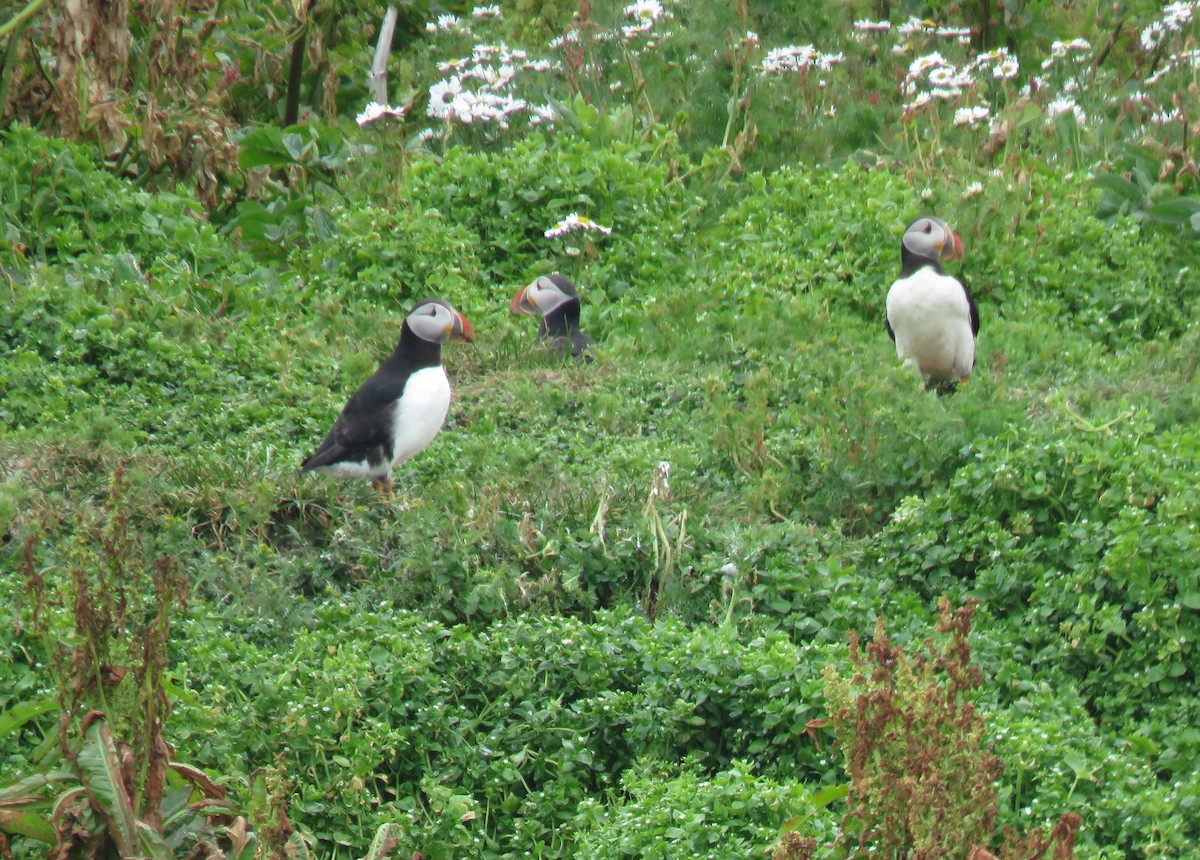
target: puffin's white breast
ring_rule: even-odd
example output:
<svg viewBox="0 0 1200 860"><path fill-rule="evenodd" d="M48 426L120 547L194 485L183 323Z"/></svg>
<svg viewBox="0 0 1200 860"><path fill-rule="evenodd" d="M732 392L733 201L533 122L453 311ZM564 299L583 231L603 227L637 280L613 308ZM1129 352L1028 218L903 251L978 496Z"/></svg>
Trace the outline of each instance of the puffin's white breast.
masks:
<svg viewBox="0 0 1200 860"><path fill-rule="evenodd" d="M895 282L888 293L886 304L888 321L893 330L898 356L917 366L922 373L941 379L968 378L974 363L974 337L971 326L969 305L964 288L955 278L941 274L930 268L922 268L912 275Z"/></svg>
<svg viewBox="0 0 1200 860"><path fill-rule="evenodd" d="M393 444L392 467L411 458L427 447L440 430L447 414L451 396L450 384L444 368L439 366L419 369L410 376L401 395L392 410Z"/></svg>

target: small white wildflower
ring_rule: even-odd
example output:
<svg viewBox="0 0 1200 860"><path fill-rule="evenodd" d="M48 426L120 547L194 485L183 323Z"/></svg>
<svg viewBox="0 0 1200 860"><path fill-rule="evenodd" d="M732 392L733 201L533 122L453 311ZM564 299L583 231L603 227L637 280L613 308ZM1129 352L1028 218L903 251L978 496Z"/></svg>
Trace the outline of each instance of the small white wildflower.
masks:
<svg viewBox="0 0 1200 860"><path fill-rule="evenodd" d="M910 65L908 75L909 78L915 78L927 71L939 67L949 65L939 52L935 52L915 59Z"/></svg>
<svg viewBox="0 0 1200 860"><path fill-rule="evenodd" d="M447 14L439 15L436 22L437 30L446 31L459 28L461 22L459 18L453 15Z"/></svg>
<svg viewBox="0 0 1200 860"><path fill-rule="evenodd" d="M918 19L914 17L910 17L905 23L900 25L897 29L901 36L906 37L920 33L929 33L933 32L937 29L935 24L931 21Z"/></svg>
<svg viewBox="0 0 1200 860"><path fill-rule="evenodd" d="M621 28L623 35L627 38L650 31L663 14L663 7L659 0L635 0L637 1L625 7L623 12L626 17L633 18L636 23Z"/></svg>
<svg viewBox="0 0 1200 860"><path fill-rule="evenodd" d="M969 27L938 27L935 32L938 37L943 38L951 38L958 40L969 39L972 32Z"/></svg>
<svg viewBox="0 0 1200 860"><path fill-rule="evenodd" d="M1164 7L1162 19L1152 23L1142 30L1140 39L1143 49L1149 52L1159 47L1169 35L1180 31L1190 23L1196 10L1200 7L1200 3L1194 2L1174 2Z"/></svg>
<svg viewBox="0 0 1200 860"><path fill-rule="evenodd" d="M473 18L478 19L494 18L499 19L502 13L498 5L483 6L475 7L471 14Z"/></svg>
<svg viewBox="0 0 1200 860"><path fill-rule="evenodd" d="M904 106L906 112L914 111L926 105L931 102L933 97L931 93L927 92L919 92L912 101Z"/></svg>
<svg viewBox="0 0 1200 860"><path fill-rule="evenodd" d="M743 43L750 47L754 47L758 45L760 41L759 35L753 31L747 31L747 32L743 39Z"/></svg>
<svg viewBox="0 0 1200 860"><path fill-rule="evenodd" d="M892 26L890 21L883 20L879 21L872 21L868 19L863 19L853 22L853 29L859 32L882 32L889 31Z"/></svg>
<svg viewBox="0 0 1200 860"><path fill-rule="evenodd" d="M552 124L557 116L555 109L551 104L545 105L536 105L530 107L530 121L532 125Z"/></svg>
<svg viewBox="0 0 1200 860"><path fill-rule="evenodd" d="M763 74L803 72L815 67L827 72L833 65L844 62L844 54L823 54L811 45L789 46L770 50L759 66Z"/></svg>
<svg viewBox="0 0 1200 860"><path fill-rule="evenodd" d="M544 232L545 238L558 238L576 232L594 231L606 235L611 234L612 229L601 225L591 220L585 216L581 216L576 213L572 213Z"/></svg>
<svg viewBox="0 0 1200 860"><path fill-rule="evenodd" d="M928 76L929 82L936 87L953 87L959 79L954 69L949 67L940 67L931 70Z"/></svg>
<svg viewBox="0 0 1200 860"><path fill-rule="evenodd" d="M625 7L622 13L627 17L631 17L641 19L657 20L663 13L663 7L659 0L635 0L637 1Z"/></svg>
<svg viewBox="0 0 1200 860"><path fill-rule="evenodd" d="M984 188L983 183L976 181L967 186L962 195L964 200L973 198L982 195Z"/></svg>
<svg viewBox="0 0 1200 860"><path fill-rule="evenodd" d="M1183 122L1183 115L1177 107L1170 111L1156 112L1150 118L1151 123L1164 125L1174 122Z"/></svg>
<svg viewBox="0 0 1200 860"><path fill-rule="evenodd" d="M840 52L832 55L826 54L820 55L818 62L819 68L823 71L830 71L833 65L844 63L844 54Z"/></svg>
<svg viewBox="0 0 1200 860"><path fill-rule="evenodd" d="M1073 52L1083 52L1091 50L1091 44L1087 39L1077 38L1066 42L1060 41L1056 41L1052 43L1051 50L1052 55L1056 57L1061 57Z"/></svg>
<svg viewBox="0 0 1200 860"><path fill-rule="evenodd" d="M1086 121L1086 115L1073 99L1068 96L1062 95L1053 100L1047 107L1047 118L1051 119L1068 112L1073 114L1078 124L1083 125Z"/></svg>
<svg viewBox="0 0 1200 860"><path fill-rule="evenodd" d="M932 200L935 195L933 189L926 188L921 191L920 196L922 201L925 202Z"/></svg>
<svg viewBox="0 0 1200 860"><path fill-rule="evenodd" d="M393 107L372 101L368 103L362 112L357 115L356 120L357 124L362 126L375 121L385 116L389 116L400 118L404 116L405 111L404 107Z"/></svg>
<svg viewBox="0 0 1200 860"><path fill-rule="evenodd" d="M1007 58L993 68L992 74L995 78L1007 80L1015 77L1019 70L1019 61L1015 58Z"/></svg>
<svg viewBox="0 0 1200 860"><path fill-rule="evenodd" d="M966 107L956 110L954 115L953 122L955 126L963 125L974 126L987 119L990 114L990 109L985 106L980 106L976 107Z"/></svg>

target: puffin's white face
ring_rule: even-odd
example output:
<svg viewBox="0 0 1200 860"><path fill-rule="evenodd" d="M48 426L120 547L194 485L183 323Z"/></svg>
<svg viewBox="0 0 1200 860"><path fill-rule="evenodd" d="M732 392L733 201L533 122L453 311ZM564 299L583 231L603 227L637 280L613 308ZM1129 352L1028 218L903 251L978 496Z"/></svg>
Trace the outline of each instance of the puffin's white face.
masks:
<svg viewBox="0 0 1200 860"><path fill-rule="evenodd" d="M512 312L520 314L538 314L544 316L578 295L573 283L561 274L540 277L518 292L510 306Z"/></svg>
<svg viewBox="0 0 1200 860"><path fill-rule="evenodd" d="M905 231L902 241L905 248L912 253L926 258L952 260L961 257L963 252L962 243L952 229L942 219L932 216L922 216L910 224Z"/></svg>
<svg viewBox="0 0 1200 860"><path fill-rule="evenodd" d="M427 300L417 305L408 315L407 322L413 333L425 340L432 342L439 342L446 339L471 341L473 337L473 330L469 322L447 302L436 300Z"/></svg>

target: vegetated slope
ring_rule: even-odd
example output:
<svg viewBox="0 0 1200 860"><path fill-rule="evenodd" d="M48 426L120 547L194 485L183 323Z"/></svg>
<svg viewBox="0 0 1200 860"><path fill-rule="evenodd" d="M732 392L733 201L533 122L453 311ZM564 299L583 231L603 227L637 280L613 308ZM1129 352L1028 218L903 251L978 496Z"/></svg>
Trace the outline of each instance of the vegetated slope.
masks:
<svg viewBox="0 0 1200 860"><path fill-rule="evenodd" d="M62 169L4 206L86 190L76 207L38 207L43 245L4 257L1 527L6 570L28 554L52 591L115 502L149 553L178 556L194 584L188 612L176 629L172 736L182 758L238 780L280 755L295 786L291 815L326 854L363 850L382 821L404 823L404 849L434 856L616 856L685 836L696 855L741 856L770 842L777 824L800 815L801 831L831 843L839 813L805 799L845 778L825 736L807 725L824 714L820 670L843 659L847 631L867 631L881 613L900 639L924 635L938 596L981 599L974 649L988 682L982 708L1003 762L1001 823L1028 829L1075 808L1084 818L1080 855L1120 857L1182 850L1196 838L1196 630L1197 295L1192 248L1125 218L1099 223L1087 182L1042 168L964 203L945 179L926 201L894 167L793 168L746 179L702 204L649 147L597 148L541 136L494 155L456 151L441 163L418 161L402 197L386 208L355 197L334 213L335 234L272 263L256 263L184 213L185 199L147 197L125 208L130 186L97 170L80 150L21 132L12 139ZM295 467L352 388L392 346L406 306L425 293L450 296L475 322L477 343L444 351L457 394L445 433L398 474L401 504L380 504L368 487L296 477ZM898 366L882 325L882 298L898 267L898 235L909 215L932 207L948 215L969 242L961 273L981 302L980 364L969 388L939 399ZM591 365L555 363L534 348L531 321L508 315L505 296L549 262L538 195L582 194L613 233L576 257L587 324L602 343ZM34 642L5 633L7 690L37 690L51 685ZM521 205L488 207L489 192L514 175L540 177ZM113 470L124 469L131 488L114 497ZM23 747L7 745L4 762L20 765ZM656 812L679 807L682 824Z"/></svg>
<svg viewBox="0 0 1200 860"><path fill-rule="evenodd" d="M176 739L191 759L233 776L286 748L296 820L324 842L363 846L380 820L406 820L413 846L564 853L612 813L593 806L576 819L574 803L605 799L623 777L634 796L691 773L759 775L719 779L731 795L838 780L836 764L803 733L822 711L819 668L838 660L845 634L883 614L900 630L920 631L938 594L983 599L977 655L992 683L986 704L1001 757L1011 765L1002 786L1009 822L1038 823L1077 805L1086 818L1085 846L1147 852L1155 839L1187 839L1193 715L1195 492L1194 296L1177 274L1180 248L1121 223L1096 230L1084 186L1048 173L1031 179L1057 207L1032 225L1028 208L962 228L973 240L963 274L979 295L984 318L978 379L953 398L936 399L896 365L877 310L896 265L897 212L918 208L906 183L887 170L790 171L761 180L707 232L644 249L627 238L630 254L669 254L667 268L604 301L605 282L583 284L603 347L593 366L556 365L529 348L533 333L504 312L506 284L455 282L481 333L476 347L446 352L458 395L447 433L403 473L405 504L381 507L365 488L295 479L293 466L341 395L388 348L408 297L344 264L393 234L444 236L453 199L401 226L381 212L385 229L361 234L362 216L347 211L337 246L298 252L286 268L262 269L222 250L184 216L166 249L132 230L118 251L94 241L35 268L10 268L6 364L5 520L10 560L35 530L40 567L67 557L74 518L104 500L111 468L129 468L138 496L125 499L143 542L185 559L196 587L178 646L177 682L196 691L176 705ZM472 276L499 215L457 246ZM815 814L812 832L827 835L831 819ZM1126 293L1149 295L1130 317ZM643 771L637 761L667 762L666 772ZM9 671L40 682L20 661Z"/></svg>

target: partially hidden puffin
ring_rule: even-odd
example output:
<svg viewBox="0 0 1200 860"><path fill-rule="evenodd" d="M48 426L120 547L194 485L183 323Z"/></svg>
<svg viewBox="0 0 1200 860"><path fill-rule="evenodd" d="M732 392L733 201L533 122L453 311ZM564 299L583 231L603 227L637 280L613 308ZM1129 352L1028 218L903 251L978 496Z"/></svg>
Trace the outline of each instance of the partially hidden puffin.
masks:
<svg viewBox="0 0 1200 860"><path fill-rule="evenodd" d="M300 472L314 470L339 479L369 479L377 490L393 496L392 468L422 452L440 431L451 399L451 386L441 362L442 340L473 340L474 333L469 321L446 301L432 299L419 302L406 317L397 347L377 371L350 397L320 448L303 462Z"/></svg>
<svg viewBox="0 0 1200 860"><path fill-rule="evenodd" d="M510 311L517 314L540 314L542 318L538 333L539 338L547 341L547 347L552 351L565 355L568 351L572 357L579 358L596 342L581 330L580 323L581 306L577 289L571 279L556 273L539 277L518 292L510 304Z"/></svg>
<svg viewBox="0 0 1200 860"><path fill-rule="evenodd" d="M929 378L929 385L944 388L968 381L975 363L975 337L979 330L978 308L970 293L961 282L944 271L941 261L962 258L963 246L958 236L942 219L923 215L908 225L902 237L900 278L891 286L886 299L886 325L899 357Z"/></svg>

